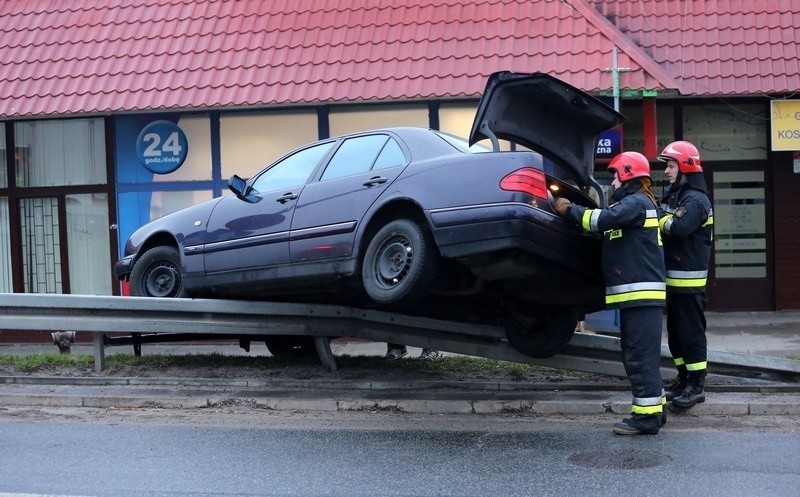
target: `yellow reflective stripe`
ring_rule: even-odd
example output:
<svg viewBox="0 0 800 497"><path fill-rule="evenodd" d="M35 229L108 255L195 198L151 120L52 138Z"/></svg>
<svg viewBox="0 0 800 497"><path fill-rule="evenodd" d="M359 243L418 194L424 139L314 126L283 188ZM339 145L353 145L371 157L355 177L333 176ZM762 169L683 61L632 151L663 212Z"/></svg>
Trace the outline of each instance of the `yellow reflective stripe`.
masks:
<svg viewBox="0 0 800 497"><path fill-rule="evenodd" d="M646 228L658 228L659 226L659 221L656 219L647 218L649 219L646 219L643 226Z"/></svg>
<svg viewBox="0 0 800 497"><path fill-rule="evenodd" d="M608 295L606 297L606 304L613 304L641 300L666 300L666 291L656 290L647 290L645 291L637 291L620 294Z"/></svg>
<svg viewBox="0 0 800 497"><path fill-rule="evenodd" d="M676 366L680 366L685 364L684 359L682 358L674 358L674 363Z"/></svg>
<svg viewBox="0 0 800 497"><path fill-rule="evenodd" d="M672 214L668 214L663 217L659 220L659 227L662 232L668 232L669 228L669 224L670 226L672 222Z"/></svg>
<svg viewBox="0 0 800 497"><path fill-rule="evenodd" d="M702 287L706 286L707 278L693 279L679 279L666 277L666 282L667 286L674 287L681 287L685 288L692 287Z"/></svg>
<svg viewBox="0 0 800 497"><path fill-rule="evenodd" d="M687 364L686 365L687 371L702 371L707 369L707 361L704 361L695 363Z"/></svg>
<svg viewBox="0 0 800 497"><path fill-rule="evenodd" d="M648 406L641 406L633 404L631 408L631 413L636 414L645 415L662 414L663 410L662 404L659 403L658 405Z"/></svg>
<svg viewBox="0 0 800 497"><path fill-rule="evenodd" d="M586 231L592 231L591 226L591 218L593 210L591 209L586 209L583 214L581 224L582 228Z"/></svg>
<svg viewBox="0 0 800 497"><path fill-rule="evenodd" d="M701 223L701 227L706 227L713 226L714 224L714 220L713 216L709 216L707 220L702 224Z"/></svg>

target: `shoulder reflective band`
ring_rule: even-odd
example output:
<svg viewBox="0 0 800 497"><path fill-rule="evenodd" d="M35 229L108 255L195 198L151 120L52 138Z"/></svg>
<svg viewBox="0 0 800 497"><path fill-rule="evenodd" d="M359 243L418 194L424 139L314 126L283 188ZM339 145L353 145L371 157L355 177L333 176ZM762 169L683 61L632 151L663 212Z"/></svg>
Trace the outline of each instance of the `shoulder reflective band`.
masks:
<svg viewBox="0 0 800 497"><path fill-rule="evenodd" d="M685 288L700 287L704 287L706 284L708 271L689 271L667 270L666 284L670 287L681 287Z"/></svg>
<svg viewBox="0 0 800 497"><path fill-rule="evenodd" d="M589 231L595 233L600 233L597 224L601 210L599 209L588 209L584 211L582 219L582 227L585 231Z"/></svg>
<svg viewBox="0 0 800 497"><path fill-rule="evenodd" d="M659 228L659 221L656 210L646 210L646 218L643 226L646 228Z"/></svg>
<svg viewBox="0 0 800 497"><path fill-rule="evenodd" d="M643 282L639 283L621 285L606 287L606 304L614 304L633 301L648 300L666 300L666 284L662 282Z"/></svg>

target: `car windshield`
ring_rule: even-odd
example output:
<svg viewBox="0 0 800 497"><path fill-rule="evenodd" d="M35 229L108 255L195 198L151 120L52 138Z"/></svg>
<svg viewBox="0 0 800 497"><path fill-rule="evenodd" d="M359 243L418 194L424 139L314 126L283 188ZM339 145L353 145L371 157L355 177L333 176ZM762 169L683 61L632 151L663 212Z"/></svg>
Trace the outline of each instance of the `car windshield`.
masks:
<svg viewBox="0 0 800 497"><path fill-rule="evenodd" d="M483 153L490 152L492 150L480 144L469 145L468 140L451 134L439 131L434 131L435 134L450 144L458 150L465 153Z"/></svg>

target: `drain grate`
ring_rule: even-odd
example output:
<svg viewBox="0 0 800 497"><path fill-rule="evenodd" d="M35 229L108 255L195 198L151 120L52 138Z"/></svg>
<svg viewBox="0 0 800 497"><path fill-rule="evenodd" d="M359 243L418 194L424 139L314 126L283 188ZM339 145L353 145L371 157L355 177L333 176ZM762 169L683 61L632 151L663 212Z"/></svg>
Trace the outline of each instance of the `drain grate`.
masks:
<svg viewBox="0 0 800 497"><path fill-rule="evenodd" d="M599 469L623 469L623 470L648 468L657 466L668 463L673 459L669 456L658 452L646 450L600 450L574 454L569 457L567 461L572 464L583 467Z"/></svg>

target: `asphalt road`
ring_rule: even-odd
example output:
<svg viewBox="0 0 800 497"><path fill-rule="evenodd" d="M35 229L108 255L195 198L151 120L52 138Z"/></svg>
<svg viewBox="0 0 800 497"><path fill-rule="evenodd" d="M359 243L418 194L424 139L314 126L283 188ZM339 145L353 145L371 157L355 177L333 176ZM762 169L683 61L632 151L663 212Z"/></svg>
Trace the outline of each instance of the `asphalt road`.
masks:
<svg viewBox="0 0 800 497"><path fill-rule="evenodd" d="M204 410L4 408L0 410L0 495L164 496L488 496L615 496L624 495L795 496L800 483L800 468L797 464L800 418L762 418L759 424L720 418L674 420L658 436L626 437L611 434L609 416L556 417L457 415L418 415L396 412L308 413L273 412L243 405Z"/></svg>

